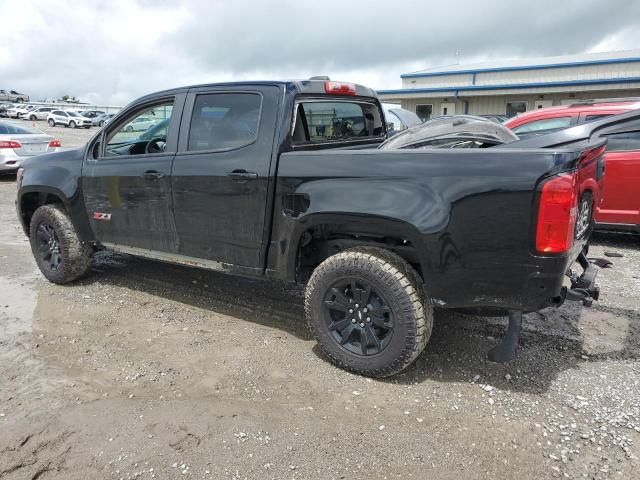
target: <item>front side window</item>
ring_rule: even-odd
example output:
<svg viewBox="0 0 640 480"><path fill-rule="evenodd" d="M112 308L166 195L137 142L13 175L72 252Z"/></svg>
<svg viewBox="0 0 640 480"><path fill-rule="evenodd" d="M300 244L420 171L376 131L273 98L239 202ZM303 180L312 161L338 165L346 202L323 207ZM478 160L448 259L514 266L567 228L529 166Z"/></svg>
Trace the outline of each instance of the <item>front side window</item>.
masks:
<svg viewBox="0 0 640 480"><path fill-rule="evenodd" d="M187 150L192 151L217 150L227 150L241 148L254 142L257 138L262 99L261 95L256 93L215 93L198 95L195 100L191 120L189 132Z"/></svg>
<svg viewBox="0 0 640 480"><path fill-rule="evenodd" d="M338 141L364 139L381 136L384 132L383 125L384 120L381 116L379 108L373 103L360 103L344 101L303 101L298 104L296 112L296 120L292 134L294 143L321 143L333 141Z"/></svg>
<svg viewBox="0 0 640 480"><path fill-rule="evenodd" d="M173 109L173 99L162 103L147 107L121 119L107 134L105 153L106 156L147 154L154 153L162 153L166 146L168 129ZM157 130L157 125L164 125Z"/></svg>
<svg viewBox="0 0 640 480"><path fill-rule="evenodd" d="M571 125L572 117L556 117L554 118L542 119L522 125L513 129L514 133L526 133L558 129L566 128Z"/></svg>
<svg viewBox="0 0 640 480"><path fill-rule="evenodd" d="M616 133L607 135L608 141L606 148L606 152L623 151L640 151L640 131L632 131L630 132Z"/></svg>

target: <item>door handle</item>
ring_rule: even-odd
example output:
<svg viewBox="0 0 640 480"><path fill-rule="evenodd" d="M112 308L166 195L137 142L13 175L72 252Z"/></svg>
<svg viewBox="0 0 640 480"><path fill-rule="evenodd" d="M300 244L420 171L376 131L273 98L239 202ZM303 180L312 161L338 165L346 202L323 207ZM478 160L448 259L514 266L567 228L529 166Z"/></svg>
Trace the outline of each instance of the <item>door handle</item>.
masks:
<svg viewBox="0 0 640 480"><path fill-rule="evenodd" d="M234 181L239 182L243 182L249 180L254 180L258 178L258 174L254 172L249 172L243 169L239 169L228 173L227 175Z"/></svg>
<svg viewBox="0 0 640 480"><path fill-rule="evenodd" d="M163 172L159 172L154 170L150 170L145 172L144 172L142 176L145 180L155 180L160 179L165 177L167 175Z"/></svg>

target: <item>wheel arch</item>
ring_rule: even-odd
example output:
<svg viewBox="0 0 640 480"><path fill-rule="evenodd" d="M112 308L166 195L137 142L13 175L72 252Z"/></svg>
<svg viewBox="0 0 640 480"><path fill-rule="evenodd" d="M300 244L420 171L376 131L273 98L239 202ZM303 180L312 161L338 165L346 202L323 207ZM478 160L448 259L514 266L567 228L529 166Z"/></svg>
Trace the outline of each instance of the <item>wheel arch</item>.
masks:
<svg viewBox="0 0 640 480"><path fill-rule="evenodd" d="M287 278L300 282L305 282L317 266L328 257L342 251L357 247L378 247L394 252L410 264L424 281L426 273L424 253L422 248L421 235L416 227L404 221L383 216L348 214L312 214L304 217L304 221L297 222L290 236L290 247L287 252L285 270Z"/></svg>

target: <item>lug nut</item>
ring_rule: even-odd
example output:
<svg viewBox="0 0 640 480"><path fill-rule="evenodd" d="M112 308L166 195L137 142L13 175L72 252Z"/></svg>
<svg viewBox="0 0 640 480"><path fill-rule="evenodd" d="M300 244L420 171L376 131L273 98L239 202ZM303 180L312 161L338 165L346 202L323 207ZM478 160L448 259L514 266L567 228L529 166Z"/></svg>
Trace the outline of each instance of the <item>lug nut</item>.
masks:
<svg viewBox="0 0 640 480"><path fill-rule="evenodd" d="M371 322L371 321L370 317L367 317L366 320L367 322Z"/></svg>
<svg viewBox="0 0 640 480"><path fill-rule="evenodd" d="M365 306L365 308L363 308L363 312L366 313L368 312L368 310Z"/></svg>
<svg viewBox="0 0 640 480"><path fill-rule="evenodd" d="M358 324L361 326L359 327L363 327L366 325L363 323Z"/></svg>
<svg viewBox="0 0 640 480"><path fill-rule="evenodd" d="M348 311L351 315L354 311L353 309L349 309Z"/></svg>
<svg viewBox="0 0 640 480"><path fill-rule="evenodd" d="M354 318L352 318L351 321L354 325L356 323L356 319Z"/></svg>
<svg viewBox="0 0 640 480"><path fill-rule="evenodd" d="M356 309L359 308L359 304L355 304L355 307Z"/></svg>

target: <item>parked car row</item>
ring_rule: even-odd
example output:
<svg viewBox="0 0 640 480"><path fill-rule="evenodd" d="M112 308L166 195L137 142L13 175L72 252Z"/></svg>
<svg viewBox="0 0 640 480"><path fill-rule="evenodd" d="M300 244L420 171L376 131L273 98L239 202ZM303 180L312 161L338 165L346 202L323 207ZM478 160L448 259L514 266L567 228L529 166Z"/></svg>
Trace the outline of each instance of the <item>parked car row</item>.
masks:
<svg viewBox="0 0 640 480"><path fill-rule="evenodd" d="M17 104L0 104L0 117L25 120L30 121L47 121L51 127L58 125L74 128L82 127L87 128L94 126L102 127L115 115L99 110L73 111L60 109L59 107L49 106ZM148 129L152 124L150 119L145 119L149 121L146 125L142 120L135 125L131 125L128 131L143 131Z"/></svg>

